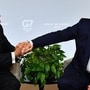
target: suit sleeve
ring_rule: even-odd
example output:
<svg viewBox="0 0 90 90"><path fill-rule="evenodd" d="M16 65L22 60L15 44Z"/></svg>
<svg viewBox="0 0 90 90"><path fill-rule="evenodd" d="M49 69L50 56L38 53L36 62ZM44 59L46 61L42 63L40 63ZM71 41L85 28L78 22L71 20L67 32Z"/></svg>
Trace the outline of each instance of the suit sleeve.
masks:
<svg viewBox="0 0 90 90"><path fill-rule="evenodd" d="M10 52L14 51L15 47L10 43L4 34L2 26L0 26L0 53L3 53Z"/></svg>
<svg viewBox="0 0 90 90"><path fill-rule="evenodd" d="M12 65L12 61L11 52L12 52L16 49L15 48L8 40L5 35L4 35L2 26L0 24L0 68L4 68L2 69L6 68L7 69Z"/></svg>
<svg viewBox="0 0 90 90"><path fill-rule="evenodd" d="M3 53L1 54L0 52L0 68L3 69L8 69L12 64L12 60L11 53Z"/></svg>
<svg viewBox="0 0 90 90"><path fill-rule="evenodd" d="M34 48L37 47L48 45L61 42L71 40L77 38L78 36L79 23L76 24L71 27L67 27L66 29L62 30L57 30L59 31L49 33L36 38L32 40L34 47Z"/></svg>

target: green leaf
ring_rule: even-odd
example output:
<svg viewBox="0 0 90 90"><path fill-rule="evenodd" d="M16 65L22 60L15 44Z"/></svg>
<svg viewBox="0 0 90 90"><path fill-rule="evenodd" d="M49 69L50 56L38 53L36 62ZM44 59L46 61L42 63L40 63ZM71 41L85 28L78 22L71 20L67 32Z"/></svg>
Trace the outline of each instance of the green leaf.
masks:
<svg viewBox="0 0 90 90"><path fill-rule="evenodd" d="M56 74L58 80L60 77L60 71L57 71Z"/></svg>
<svg viewBox="0 0 90 90"><path fill-rule="evenodd" d="M51 70L55 75L56 73L56 67L53 63L51 66Z"/></svg>
<svg viewBox="0 0 90 90"><path fill-rule="evenodd" d="M50 66L51 65L47 64L45 66L45 71L48 72L50 71Z"/></svg>
<svg viewBox="0 0 90 90"><path fill-rule="evenodd" d="M34 84L36 85L38 83L38 79L39 78L35 77L33 79Z"/></svg>
<svg viewBox="0 0 90 90"><path fill-rule="evenodd" d="M20 78L20 82L23 83L24 83L24 78Z"/></svg>
<svg viewBox="0 0 90 90"><path fill-rule="evenodd" d="M29 74L30 73L30 69L29 68L25 68L25 74Z"/></svg>
<svg viewBox="0 0 90 90"><path fill-rule="evenodd" d="M43 83L45 79L45 74L44 73L40 73L40 79L41 83Z"/></svg>

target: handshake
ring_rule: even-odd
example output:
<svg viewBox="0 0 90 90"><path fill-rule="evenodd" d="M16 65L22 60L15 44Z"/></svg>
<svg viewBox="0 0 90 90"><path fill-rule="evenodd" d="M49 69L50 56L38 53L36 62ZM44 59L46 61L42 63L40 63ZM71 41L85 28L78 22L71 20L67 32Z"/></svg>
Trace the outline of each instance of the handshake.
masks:
<svg viewBox="0 0 90 90"><path fill-rule="evenodd" d="M30 41L25 41L27 42L23 42L19 43L16 45L14 53L15 53L15 57L19 57L31 51L33 47L33 43Z"/></svg>

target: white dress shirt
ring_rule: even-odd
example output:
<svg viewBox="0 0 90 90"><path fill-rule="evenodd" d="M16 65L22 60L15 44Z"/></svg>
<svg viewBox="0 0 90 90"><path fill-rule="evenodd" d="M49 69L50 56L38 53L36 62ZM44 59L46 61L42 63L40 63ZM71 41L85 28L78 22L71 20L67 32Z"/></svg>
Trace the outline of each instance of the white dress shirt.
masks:
<svg viewBox="0 0 90 90"><path fill-rule="evenodd" d="M12 60L12 64L16 63L15 58L15 53L13 52L11 52Z"/></svg>
<svg viewBox="0 0 90 90"><path fill-rule="evenodd" d="M90 73L90 59L89 59L86 70Z"/></svg>

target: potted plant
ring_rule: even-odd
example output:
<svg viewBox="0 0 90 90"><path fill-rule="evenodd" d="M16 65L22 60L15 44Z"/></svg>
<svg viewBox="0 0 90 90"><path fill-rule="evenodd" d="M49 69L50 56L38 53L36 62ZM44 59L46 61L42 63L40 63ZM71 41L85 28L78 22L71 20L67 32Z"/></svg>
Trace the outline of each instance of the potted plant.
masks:
<svg viewBox="0 0 90 90"><path fill-rule="evenodd" d="M22 72L21 81L22 83L28 81L33 83L34 85L39 84L42 86L40 87L44 87L45 84L50 80L56 80L62 76L63 74L64 68L63 61L66 56L63 54L66 53L62 50L61 49L61 45L56 44L47 46L41 47L39 47L34 49L29 53L22 58L24 59L22 64L21 65L21 74Z"/></svg>

